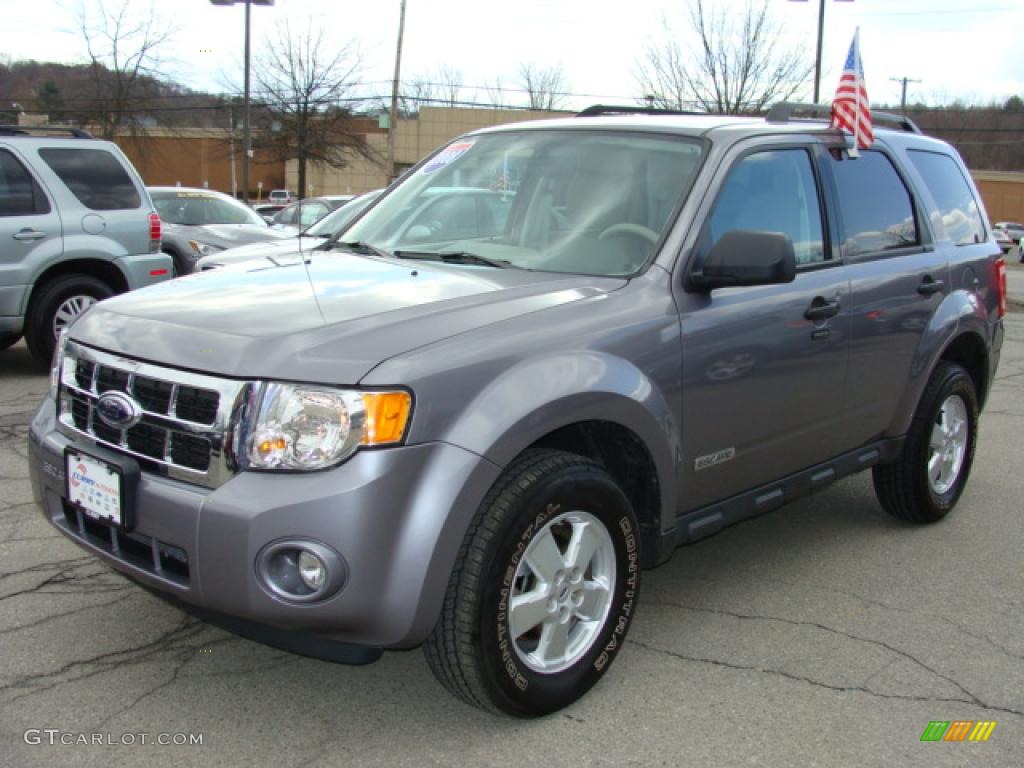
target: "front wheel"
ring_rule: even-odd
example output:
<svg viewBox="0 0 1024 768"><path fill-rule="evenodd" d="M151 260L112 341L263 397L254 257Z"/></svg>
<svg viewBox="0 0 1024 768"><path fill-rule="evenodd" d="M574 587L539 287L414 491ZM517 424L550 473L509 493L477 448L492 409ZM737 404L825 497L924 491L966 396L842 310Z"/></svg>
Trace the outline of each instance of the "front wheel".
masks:
<svg viewBox="0 0 1024 768"><path fill-rule="evenodd" d="M30 352L40 367L47 367L51 363L57 335L94 304L113 295L114 291L103 281L85 274L71 274L55 278L39 287L30 304L26 319L25 338Z"/></svg>
<svg viewBox="0 0 1024 768"><path fill-rule="evenodd" d="M894 463L876 466L873 470L874 488L882 505L892 516L918 523L936 522L945 516L956 504L966 484L972 464L977 435L979 407L974 383L964 367L941 361L934 371L918 404L901 458Z"/></svg>
<svg viewBox="0 0 1024 768"><path fill-rule="evenodd" d="M589 690L607 670L622 645L634 613L640 578L638 526L630 503L611 477L597 464L581 456L561 451L530 449L512 463L486 497L465 538L448 587L441 618L423 649L433 673L450 691L467 702L489 710L524 717L544 715L571 704Z"/></svg>

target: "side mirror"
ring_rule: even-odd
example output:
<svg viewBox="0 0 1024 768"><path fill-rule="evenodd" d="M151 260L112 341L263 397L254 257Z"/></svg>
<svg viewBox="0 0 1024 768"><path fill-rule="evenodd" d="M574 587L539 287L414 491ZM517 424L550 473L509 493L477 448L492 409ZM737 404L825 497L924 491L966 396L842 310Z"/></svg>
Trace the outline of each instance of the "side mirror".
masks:
<svg viewBox="0 0 1024 768"><path fill-rule="evenodd" d="M689 277L689 283L696 290L709 291L715 288L726 287L780 284L791 282L795 279L796 263L794 248L790 237L784 233L743 230L734 230L726 233L717 241L704 261Z"/></svg>

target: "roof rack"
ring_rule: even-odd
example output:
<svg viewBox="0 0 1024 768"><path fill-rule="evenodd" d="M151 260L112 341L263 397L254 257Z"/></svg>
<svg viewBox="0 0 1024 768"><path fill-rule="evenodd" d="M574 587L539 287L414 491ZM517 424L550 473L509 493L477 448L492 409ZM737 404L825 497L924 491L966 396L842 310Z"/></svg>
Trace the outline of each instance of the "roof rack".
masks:
<svg viewBox="0 0 1024 768"><path fill-rule="evenodd" d="M620 106L597 104L589 107L577 113L575 117L581 118L605 115L626 114L671 115L700 115L705 116L709 113L703 112L674 110L643 106Z"/></svg>
<svg viewBox="0 0 1024 768"><path fill-rule="evenodd" d="M831 107L825 105L782 102L772 106L766 117L766 122L785 123L791 122L795 112L805 114L811 118L820 118L831 119ZM871 110L872 123L887 123L904 131L918 134L922 133L919 128L909 117L886 112Z"/></svg>
<svg viewBox="0 0 1024 768"><path fill-rule="evenodd" d="M64 126L39 125L41 126L20 125L0 124L0 135L5 136L32 136L34 132L51 133L66 133L76 138L89 139L95 138L90 133L82 129Z"/></svg>

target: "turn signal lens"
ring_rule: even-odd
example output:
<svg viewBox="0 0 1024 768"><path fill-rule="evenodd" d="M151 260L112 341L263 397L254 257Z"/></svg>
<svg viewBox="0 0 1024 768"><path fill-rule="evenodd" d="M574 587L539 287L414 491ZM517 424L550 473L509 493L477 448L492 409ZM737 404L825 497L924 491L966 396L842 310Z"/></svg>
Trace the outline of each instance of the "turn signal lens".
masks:
<svg viewBox="0 0 1024 768"><path fill-rule="evenodd" d="M399 391L394 392L363 392L362 396L366 410L366 421L364 427L362 445L380 445L400 442L404 435L412 403L410 393Z"/></svg>

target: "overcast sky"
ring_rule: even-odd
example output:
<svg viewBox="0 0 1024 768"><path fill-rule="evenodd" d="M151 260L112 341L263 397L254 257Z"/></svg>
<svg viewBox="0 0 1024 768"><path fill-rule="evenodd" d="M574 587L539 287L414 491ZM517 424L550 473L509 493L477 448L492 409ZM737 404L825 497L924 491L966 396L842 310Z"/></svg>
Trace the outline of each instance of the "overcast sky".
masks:
<svg viewBox="0 0 1024 768"><path fill-rule="evenodd" d="M407 0L406 39L402 67L403 77L427 77L443 66L458 69L470 90L499 78L511 88L519 62L563 66L567 88L576 95L567 106L581 106L598 101L632 103L641 93L634 74L645 47L661 39L663 16L683 30L686 0ZM923 82L910 84L908 100L941 103L957 98L971 102L1002 101L1015 94L1024 96L1024 1L1015 0L826 0L823 99L831 95L855 27L860 26L862 56L872 103L899 102L899 85L889 79L907 76ZM363 52L361 78L367 93L388 95L397 35L399 0L278 0L273 8L253 7L254 55L259 56L259 41L285 21L302 26L311 16L339 46L354 41ZM155 9L180 30L165 51L170 75L191 88L224 91L225 78L239 73L243 33L243 7L214 7L206 0L152 0ZM0 55L66 62L83 61L84 50L79 38L67 31L74 27L72 11L81 0L0 0ZM818 1L769 0L775 16L784 23L786 42L802 46L813 56ZM714 6L743 7L748 0L709 0ZM132 0L143 7L147 0Z"/></svg>

